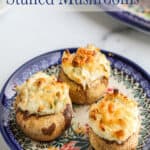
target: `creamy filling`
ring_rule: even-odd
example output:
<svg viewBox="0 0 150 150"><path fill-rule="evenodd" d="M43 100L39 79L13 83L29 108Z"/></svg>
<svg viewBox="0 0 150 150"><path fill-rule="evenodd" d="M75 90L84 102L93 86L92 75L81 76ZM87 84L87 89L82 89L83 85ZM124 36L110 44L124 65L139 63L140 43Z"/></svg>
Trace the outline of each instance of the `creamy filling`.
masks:
<svg viewBox="0 0 150 150"><path fill-rule="evenodd" d="M56 113L63 112L66 107L67 104L71 104L71 102L69 96L69 90L68 86L64 83L60 83L56 81L56 78L50 76L43 73L38 73L34 75L30 78L30 79L23 83L21 86L17 87L17 95L16 100L17 104L17 108L21 109L23 111L27 111L31 114L45 115L50 114Z"/></svg>
<svg viewBox="0 0 150 150"><path fill-rule="evenodd" d="M100 79L104 77L106 77L108 78L110 74L110 64L108 60L107 59L104 54L103 54L98 51L94 57L92 58L94 59L93 62L88 62L82 66L74 66L73 67L72 62L65 64L66 63L62 63L62 68L64 72L69 78L77 83L82 85L85 89L85 87L90 85L92 81L97 80L95 79ZM70 58L71 57L73 57L72 60L75 56L75 54L71 54ZM68 57L64 55L63 58L67 58Z"/></svg>
<svg viewBox="0 0 150 150"><path fill-rule="evenodd" d="M115 109L113 113L114 114L111 114L105 110L104 109L104 114L100 113L96 113L95 116L95 120L94 120L91 118L89 118L89 124L92 129L96 135L97 134L100 137L107 140L111 141L115 141L119 144L120 144L126 141L131 135L139 130L140 123L139 118L139 112L137 107L131 107L122 103L118 100L116 98L115 103ZM97 110L97 105L95 104L91 110L93 110L95 107ZM106 104L106 109L108 108Z"/></svg>

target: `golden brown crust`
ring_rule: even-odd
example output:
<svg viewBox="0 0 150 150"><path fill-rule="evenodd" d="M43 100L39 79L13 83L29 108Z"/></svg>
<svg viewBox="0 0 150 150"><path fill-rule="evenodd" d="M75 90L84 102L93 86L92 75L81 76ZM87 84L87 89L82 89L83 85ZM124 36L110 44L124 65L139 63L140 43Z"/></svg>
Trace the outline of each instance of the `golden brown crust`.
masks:
<svg viewBox="0 0 150 150"><path fill-rule="evenodd" d="M89 50L88 52L86 48L79 48L77 51L75 56L72 61L72 65L75 67L79 67L82 66L87 63L92 62L93 62L93 59L95 58L93 58L96 53L96 51L91 51Z"/></svg>
<svg viewBox="0 0 150 150"><path fill-rule="evenodd" d="M139 133L138 131L129 137L126 141L121 144L119 144L114 141L113 142L105 140L101 138L93 132L93 131L90 127L89 134L89 139L91 144L95 150L135 150L137 146L138 142L138 133Z"/></svg>
<svg viewBox="0 0 150 150"><path fill-rule="evenodd" d="M30 77L30 78L20 85L19 84L16 88L16 92L17 94L15 100L15 104L14 104L16 109L20 109L23 111L28 111L30 114L47 115L55 113L63 112L63 111L65 108L66 104L71 104L71 100L69 96L69 87L66 83L60 82L58 82L57 78L53 75L49 76L48 74L42 72L38 72L34 74Z"/></svg>
<svg viewBox="0 0 150 150"><path fill-rule="evenodd" d="M64 51L63 55L62 56L62 61L61 66L64 72L68 77L70 79L83 86L85 90L87 84L89 86L90 83L94 81L103 77L109 78L110 74L110 62L109 62L104 54L100 52L100 50L93 45L89 45L86 47L81 47L77 49L75 53L70 53L69 50Z"/></svg>
<svg viewBox="0 0 150 150"><path fill-rule="evenodd" d="M51 141L55 139L61 135L64 131L64 130L70 126L72 115L72 111L69 105L68 105L65 110L64 113L53 114L49 115L41 116L31 115L27 115L26 112L17 111L16 114L16 121L19 126L24 133L31 138L38 141Z"/></svg>
<svg viewBox="0 0 150 150"><path fill-rule="evenodd" d="M94 81L90 84L90 87L86 87L86 89L84 90L82 85L79 84L75 82L68 78L68 77L61 68L61 72L60 70L58 79L61 80L65 82L69 85L70 89L69 90L69 94L73 103L80 104L90 104L96 101L102 96L103 96L103 95L107 88L108 84L108 80L107 78L99 79L98 79Z"/></svg>
<svg viewBox="0 0 150 150"><path fill-rule="evenodd" d="M99 102L92 105L89 111L89 124L93 131L100 137L106 139L110 141L115 141L118 143L122 143L122 142L127 140L132 134L138 130L140 123L139 115L139 111L137 106L137 102L134 100L127 97L121 93L116 89L114 89L114 91L107 93Z"/></svg>

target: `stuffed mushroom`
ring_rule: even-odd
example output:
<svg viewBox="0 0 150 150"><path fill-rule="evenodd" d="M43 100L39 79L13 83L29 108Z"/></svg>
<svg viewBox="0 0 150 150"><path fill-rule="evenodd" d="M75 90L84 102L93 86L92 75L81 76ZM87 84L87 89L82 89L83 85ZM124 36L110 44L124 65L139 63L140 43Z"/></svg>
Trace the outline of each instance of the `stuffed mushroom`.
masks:
<svg viewBox="0 0 150 150"><path fill-rule="evenodd" d="M67 49L63 54L62 59L61 70L59 74L59 79L67 83L70 87L69 92L72 102L78 104L90 104L98 100L105 92L107 88L110 72L110 64L105 55L101 53L99 49L92 45L88 45L87 47L83 48L82 47L77 49L76 53L72 53L72 55Z"/></svg>
<svg viewBox="0 0 150 150"><path fill-rule="evenodd" d="M15 105L16 113L16 121L19 126L24 133L31 138L35 140L42 141L51 141L57 138L58 137L70 126L72 117L72 106L71 101L69 95L69 88L67 84L62 82L58 81L55 76L50 76L42 72L38 72L31 77L27 80L21 85L16 87L17 94L14 105Z"/></svg>
<svg viewBox="0 0 150 150"><path fill-rule="evenodd" d="M114 93L108 94L100 101L96 104L93 104L90 109L89 116L89 123L90 127L89 138L91 144L94 148L96 150L102 149L103 150L135 150L137 146L138 142L138 137L140 126L139 112L136 101L130 99L123 95L124 94L118 93L115 89Z"/></svg>

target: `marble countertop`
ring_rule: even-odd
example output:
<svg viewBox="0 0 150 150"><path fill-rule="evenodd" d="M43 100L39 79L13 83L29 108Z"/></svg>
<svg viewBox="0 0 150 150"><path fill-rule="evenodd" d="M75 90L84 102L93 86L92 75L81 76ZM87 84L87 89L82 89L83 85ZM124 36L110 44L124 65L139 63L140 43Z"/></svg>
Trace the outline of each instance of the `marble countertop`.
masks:
<svg viewBox="0 0 150 150"><path fill-rule="evenodd" d="M53 50L61 48L73 47L84 46L88 44L88 43L92 43L99 47L122 55L130 59L144 68L148 72L150 72L150 37L144 34L130 28L121 23L102 12L68 12L52 10L48 8L38 8L40 7L28 8L19 7L10 9L7 13L0 15L0 52L1 50L0 59L0 66L1 70L0 75L0 89L3 85L12 72L21 65L28 60L40 54ZM9 149L0 135L0 142L1 150L7 150Z"/></svg>

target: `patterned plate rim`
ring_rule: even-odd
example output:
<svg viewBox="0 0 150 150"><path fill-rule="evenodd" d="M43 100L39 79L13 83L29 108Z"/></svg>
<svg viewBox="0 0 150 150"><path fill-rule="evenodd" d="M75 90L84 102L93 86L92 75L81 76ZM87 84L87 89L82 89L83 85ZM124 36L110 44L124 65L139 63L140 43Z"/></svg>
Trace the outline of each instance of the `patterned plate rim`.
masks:
<svg viewBox="0 0 150 150"><path fill-rule="evenodd" d="M5 83L1 91L0 96L0 111L2 114L2 103L4 91L11 78L15 75L18 71L27 66L31 63L44 56L51 55L51 54L61 52L61 54L64 50L68 49L72 52L75 52L77 48L62 48L64 49L60 49L51 51L48 52L35 57L26 62L13 72ZM104 50L100 50L106 55L109 56L110 54L117 59L122 61L130 66L131 66L136 70L141 73L145 80L146 79L150 84L150 74L147 72L137 64L134 62L120 55L109 51ZM14 150L20 150L18 144L12 139L11 138L7 133L6 135L5 129L3 123L2 117L0 115L0 130L1 134L4 139L6 143L9 147L10 148Z"/></svg>

